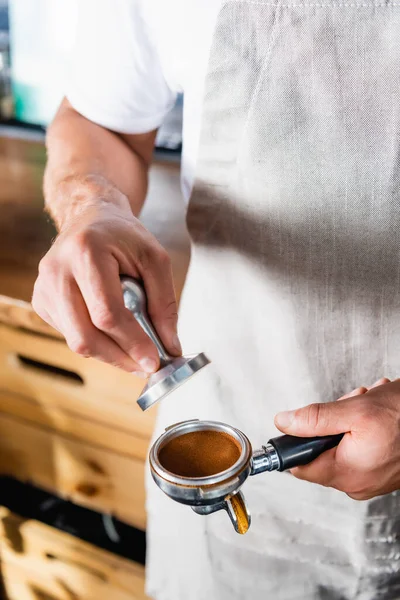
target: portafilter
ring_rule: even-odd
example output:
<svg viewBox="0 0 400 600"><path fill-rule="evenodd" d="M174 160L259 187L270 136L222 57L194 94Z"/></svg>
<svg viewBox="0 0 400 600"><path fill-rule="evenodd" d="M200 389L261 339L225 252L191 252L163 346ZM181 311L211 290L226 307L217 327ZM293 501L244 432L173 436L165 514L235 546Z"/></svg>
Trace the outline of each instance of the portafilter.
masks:
<svg viewBox="0 0 400 600"><path fill-rule="evenodd" d="M344 434L321 437L298 437L286 435L271 438L266 445L254 451L248 438L242 431L225 423L195 419L182 422L167 428L151 447L149 459L152 476L159 488L168 496L179 503L189 505L197 514L206 515L222 510L227 512L236 531L241 534L246 533L250 525L250 514L241 489L248 477L269 471L283 471L302 465L308 464L324 452L338 445Z"/></svg>

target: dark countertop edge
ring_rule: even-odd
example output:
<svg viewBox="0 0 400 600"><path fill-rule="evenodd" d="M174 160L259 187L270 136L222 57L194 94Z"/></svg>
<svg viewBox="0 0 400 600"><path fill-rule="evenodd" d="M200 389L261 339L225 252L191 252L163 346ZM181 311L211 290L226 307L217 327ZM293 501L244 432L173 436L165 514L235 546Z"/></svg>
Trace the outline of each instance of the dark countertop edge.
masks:
<svg viewBox="0 0 400 600"><path fill-rule="evenodd" d="M0 123L0 138L19 139L25 141L44 143L45 139L45 132L43 128L3 123ZM181 158L181 150L172 150L161 148L156 148L153 155L155 161L170 163L175 164L180 164Z"/></svg>

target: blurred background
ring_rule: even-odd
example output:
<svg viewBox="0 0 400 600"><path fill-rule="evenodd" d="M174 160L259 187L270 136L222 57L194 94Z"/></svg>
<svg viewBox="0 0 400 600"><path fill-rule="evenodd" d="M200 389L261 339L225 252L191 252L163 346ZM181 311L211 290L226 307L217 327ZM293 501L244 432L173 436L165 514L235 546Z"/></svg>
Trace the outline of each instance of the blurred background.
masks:
<svg viewBox="0 0 400 600"><path fill-rule="evenodd" d="M44 212L42 181L46 158L44 133L64 94L66 65L74 34L77 0L0 0L0 425L0 598L11 600L144 600L146 528L144 477L148 446L154 426L155 412L142 413L135 402L143 387L143 381L109 366L72 354L59 334L34 315L30 302L39 261L48 249L57 233L50 218ZM182 115L182 97L177 102L158 133L146 204L140 218L168 251L171 257L178 299L182 289L189 260L189 244L185 226L185 213L180 191L180 162Z"/></svg>
<svg viewBox="0 0 400 600"><path fill-rule="evenodd" d="M44 127L51 121L64 94L65 80L69 52L73 44L77 12L77 0L0 0L0 118L4 123ZM175 151L179 151L181 147L182 113L182 97L178 97L176 105L159 131L157 139L157 147Z"/></svg>

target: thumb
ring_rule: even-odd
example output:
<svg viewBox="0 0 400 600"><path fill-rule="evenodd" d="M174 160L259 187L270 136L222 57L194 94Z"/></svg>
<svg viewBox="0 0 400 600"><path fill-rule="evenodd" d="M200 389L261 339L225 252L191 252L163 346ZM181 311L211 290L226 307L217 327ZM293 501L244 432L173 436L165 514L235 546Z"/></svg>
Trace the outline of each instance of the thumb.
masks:
<svg viewBox="0 0 400 600"><path fill-rule="evenodd" d="M278 429L283 432L291 435L309 437L317 436L332 435L351 431L352 424L354 417L354 397L340 402L318 403L309 405L305 407L292 411L278 413L275 418L275 424Z"/></svg>

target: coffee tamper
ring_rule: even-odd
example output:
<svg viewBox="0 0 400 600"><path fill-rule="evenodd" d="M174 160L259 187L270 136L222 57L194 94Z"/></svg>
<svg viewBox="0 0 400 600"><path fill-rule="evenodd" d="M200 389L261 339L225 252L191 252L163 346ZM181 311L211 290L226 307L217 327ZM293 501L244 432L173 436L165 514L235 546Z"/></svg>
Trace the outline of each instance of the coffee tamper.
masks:
<svg viewBox="0 0 400 600"><path fill-rule="evenodd" d="M124 303L126 307L133 315L139 324L157 348L160 360L160 369L150 377L147 384L137 402L143 411L147 409L173 391L210 362L204 353L193 355L174 357L168 354L155 330L147 313L147 301L145 292L141 284L133 278L122 276L121 281Z"/></svg>
<svg viewBox="0 0 400 600"><path fill-rule="evenodd" d="M241 489L248 477L271 471L282 471L310 463L324 452L338 445L344 434L321 437L304 438L287 435L283 435L270 439L266 445L253 452L250 441L243 432L227 424L213 421L190 420L168 427L165 431L155 442L151 448L149 458L152 477L160 489L173 500L190 506L197 514L206 515L222 510L227 512L237 533L246 533L250 525L250 514ZM238 447L238 459L223 471L203 477L188 477L169 471L163 463L162 450L167 448L169 443L178 439L184 436L194 432L216 432L230 437ZM183 458L190 464L190 455L188 454ZM224 445L221 441L221 453Z"/></svg>

